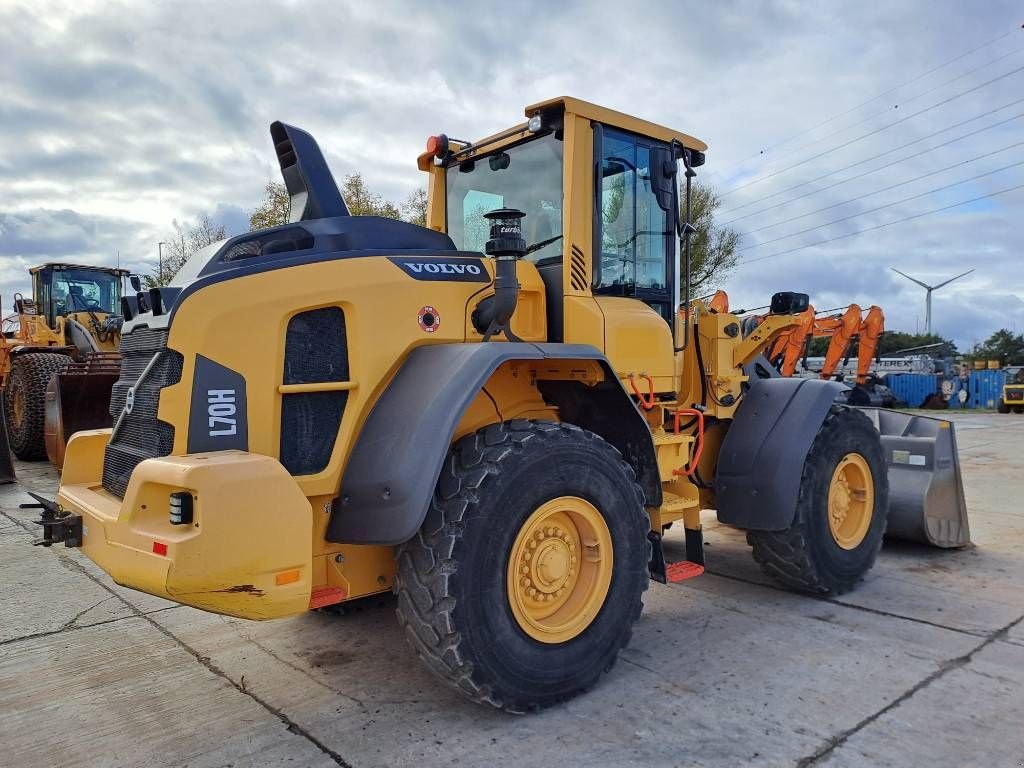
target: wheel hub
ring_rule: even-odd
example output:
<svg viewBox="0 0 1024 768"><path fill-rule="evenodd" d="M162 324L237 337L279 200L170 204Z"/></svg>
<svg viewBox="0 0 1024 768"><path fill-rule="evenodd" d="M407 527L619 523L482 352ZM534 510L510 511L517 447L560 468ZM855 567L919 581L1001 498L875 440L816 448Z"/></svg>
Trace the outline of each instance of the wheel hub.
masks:
<svg viewBox="0 0 1024 768"><path fill-rule="evenodd" d="M849 550L855 549L864 539L870 526L874 509L873 477L866 460L860 454L851 452L845 455L837 464L830 483L827 507L829 527L834 540L841 548Z"/></svg>
<svg viewBox="0 0 1024 768"><path fill-rule="evenodd" d="M600 512L588 502L577 497L559 497L543 504L526 520L513 544L509 559L508 598L513 615L520 627L533 638L548 643L564 642L582 632L596 616L606 596L611 579L612 555L610 533Z"/></svg>

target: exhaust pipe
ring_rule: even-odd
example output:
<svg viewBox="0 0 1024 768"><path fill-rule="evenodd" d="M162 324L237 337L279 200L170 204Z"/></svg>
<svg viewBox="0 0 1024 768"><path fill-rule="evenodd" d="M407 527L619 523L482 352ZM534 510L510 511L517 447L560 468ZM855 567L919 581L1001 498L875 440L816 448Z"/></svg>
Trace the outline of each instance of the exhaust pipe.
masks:
<svg viewBox="0 0 1024 768"><path fill-rule="evenodd" d="M270 128L285 185L290 197L290 223L307 220L349 215L349 211L336 184L319 147L311 135L300 129L276 120Z"/></svg>
<svg viewBox="0 0 1024 768"><path fill-rule="evenodd" d="M487 342L494 334L503 333L511 341L522 341L511 332L510 322L517 305L519 288L516 272L516 262L525 255L526 245L522 235L521 220L526 214L516 209L502 208L483 215L491 222L490 237L485 246L485 254L495 257L494 295L483 300L473 312L472 319L474 326L484 337Z"/></svg>

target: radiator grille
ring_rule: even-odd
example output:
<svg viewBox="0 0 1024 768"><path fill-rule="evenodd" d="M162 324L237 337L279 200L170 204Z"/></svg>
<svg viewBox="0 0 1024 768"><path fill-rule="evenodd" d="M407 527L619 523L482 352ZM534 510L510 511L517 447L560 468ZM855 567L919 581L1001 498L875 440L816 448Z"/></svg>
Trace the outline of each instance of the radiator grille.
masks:
<svg viewBox="0 0 1024 768"><path fill-rule="evenodd" d="M349 393L343 390L284 394L282 400L280 459L282 465L293 475L314 474L326 467L335 443ZM298 314L291 319L287 327L283 384L312 384L348 381L349 377L345 318L341 308L329 307Z"/></svg>
<svg viewBox="0 0 1024 768"><path fill-rule="evenodd" d="M132 413L125 415L105 451L102 485L107 490L123 499L132 471L144 459L169 455L173 447L174 427L157 419L160 389L180 381L183 363L182 354L166 348L168 330L139 327L121 338L121 376L114 386L111 395L110 413L116 426L125 407L128 390L135 386ZM139 378L155 356L156 361L144 380L139 384Z"/></svg>

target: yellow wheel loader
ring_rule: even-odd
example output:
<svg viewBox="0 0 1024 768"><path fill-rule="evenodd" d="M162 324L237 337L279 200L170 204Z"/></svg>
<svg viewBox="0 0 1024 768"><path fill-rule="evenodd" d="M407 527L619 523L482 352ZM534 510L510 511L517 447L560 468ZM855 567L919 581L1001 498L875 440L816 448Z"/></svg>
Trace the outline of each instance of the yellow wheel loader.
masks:
<svg viewBox="0 0 1024 768"><path fill-rule="evenodd" d="M1019 413L1024 413L1024 366L1012 366L1005 369L1005 383L1002 389L997 406L997 412L1004 414L1012 412Z"/></svg>
<svg viewBox="0 0 1024 768"><path fill-rule="evenodd" d="M79 430L111 425L108 408L111 389L119 374L122 283L129 273L121 269L50 262L30 270L33 283L33 299L14 294L14 315L4 318L4 337L0 343L0 381L4 388L4 417L8 427L11 450L21 459L34 460L48 458L60 468L67 437Z"/></svg>
<svg viewBox="0 0 1024 768"><path fill-rule="evenodd" d="M703 572L702 509L748 532L755 558L780 582L817 595L847 591L872 567L886 527L892 472L877 415L836 404L839 384L772 377L761 351L807 307L806 294L778 293L769 316L746 336L736 315L717 311L687 296L690 180L704 160L705 144L686 134L569 97L528 106L525 122L477 142L433 136L418 163L429 179L427 226L349 214L315 141L300 129L274 122L270 131L291 200L291 223L229 239L190 260L170 287L150 291L150 309L125 318L121 376L110 399L114 426L72 437L56 503L40 499L44 543L77 546L121 584L217 613L267 620L394 589L400 622L411 645L431 670L473 700L518 712L559 702L594 684L628 642L650 579L678 582ZM930 458L937 442L900 423L909 469L921 476L916 516L933 488ZM686 558L666 563L661 535L674 522L684 528Z"/></svg>

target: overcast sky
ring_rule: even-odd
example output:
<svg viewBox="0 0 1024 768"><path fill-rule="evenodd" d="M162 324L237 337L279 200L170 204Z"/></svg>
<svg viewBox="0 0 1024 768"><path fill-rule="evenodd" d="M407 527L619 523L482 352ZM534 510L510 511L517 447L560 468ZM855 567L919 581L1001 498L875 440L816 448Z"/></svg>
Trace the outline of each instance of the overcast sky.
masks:
<svg viewBox="0 0 1024 768"><path fill-rule="evenodd" d="M148 271L171 224L207 212L235 233L243 231L267 180L278 176L267 126L276 118L304 127L319 140L337 179L358 169L373 190L398 201L424 182L414 160L431 132L476 139L522 120L524 105L556 95L576 96L693 133L710 144L702 177L724 194L721 217L742 233L743 264L727 282L734 306L760 306L775 290L805 290L819 308L856 302L884 306L891 330L924 330L924 291L888 270L891 265L934 284L973 267L977 272L935 293L934 328L965 347L1003 326L1024 332L1024 188L995 195L1024 182L1024 13L1019 2L830 2L500 3L500 12L480 13L483 3L321 2L12 3L0 0L0 292L7 312L13 290L29 291L26 269L50 259L112 264Z"/></svg>

